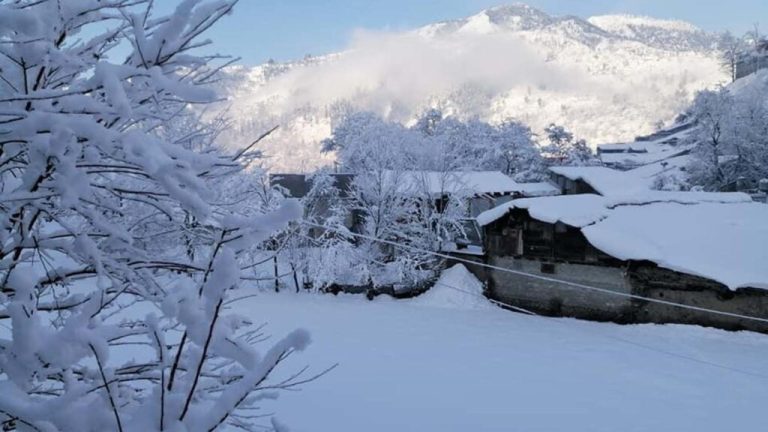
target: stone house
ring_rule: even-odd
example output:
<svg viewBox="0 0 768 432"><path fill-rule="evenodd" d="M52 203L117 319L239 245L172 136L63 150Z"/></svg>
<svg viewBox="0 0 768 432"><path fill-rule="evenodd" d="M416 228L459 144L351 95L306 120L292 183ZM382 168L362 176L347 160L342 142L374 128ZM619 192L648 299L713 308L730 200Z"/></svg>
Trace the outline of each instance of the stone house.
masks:
<svg viewBox="0 0 768 432"><path fill-rule="evenodd" d="M479 215L477 219L484 232L484 263L522 273L509 273L478 266L468 266L488 285L488 296L499 301L547 315L626 323L679 323L704 325L733 330L746 329L768 333L768 324L725 315L719 315L631 298L626 295L635 295L753 317L768 318L768 232L765 225L768 215L768 206L754 202L745 194L674 192L648 192L620 198L589 193L515 200ZM599 290L579 289L557 282L566 281L595 287ZM545 276L548 280L530 278L523 273Z"/></svg>

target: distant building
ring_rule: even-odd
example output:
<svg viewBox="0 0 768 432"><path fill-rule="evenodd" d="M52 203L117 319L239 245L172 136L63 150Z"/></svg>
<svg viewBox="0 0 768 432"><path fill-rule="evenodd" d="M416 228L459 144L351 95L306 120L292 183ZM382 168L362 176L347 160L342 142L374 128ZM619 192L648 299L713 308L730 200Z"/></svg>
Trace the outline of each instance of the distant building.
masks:
<svg viewBox="0 0 768 432"><path fill-rule="evenodd" d="M297 174L281 173L279 174L271 174L269 178L271 187L280 189L288 198L299 199L305 198L311 190L313 185L313 176L308 174ZM338 197L342 200L351 200L352 188L354 178L354 174L334 174L328 174L333 180L333 185L338 191ZM320 219L318 222L322 223L323 219L331 216L331 202L320 202L315 204L314 216ZM345 226L349 229L356 229L360 219L353 211L345 216ZM323 230L316 228L312 228L309 234L317 236L321 234Z"/></svg>
<svg viewBox="0 0 768 432"><path fill-rule="evenodd" d="M762 179L758 181L750 181L743 177L724 185L720 189L721 192L742 192L750 195L755 202L768 203L768 179Z"/></svg>
<svg viewBox="0 0 768 432"><path fill-rule="evenodd" d="M685 140L695 124L691 122L684 122L648 135L636 137L634 142L598 145L597 150L598 157L606 166L622 170L627 170L668 159L685 155L690 152L695 145Z"/></svg>
<svg viewBox="0 0 768 432"><path fill-rule="evenodd" d="M474 217L489 209L518 198L555 195L560 193L559 188L549 182L527 183L518 183L503 173L496 171L450 171L446 172L426 171L383 171L385 181L395 184L400 194L415 194L428 197L432 205L441 212L448 198L458 198L464 200L467 210L466 219L463 224L463 233L445 244L446 251L459 251L472 254L482 253L482 243L479 229L476 224ZM299 199L306 197L312 187L312 176L307 174L274 174L270 176L271 186L281 188L288 197ZM330 174L339 190L339 197L344 200L351 200L356 174ZM358 232L363 215L351 211L345 218L345 225L354 232ZM331 215L330 205L321 203L315 203L315 216L321 219ZM314 236L322 233L322 229L316 228L311 231Z"/></svg>
<svg viewBox="0 0 768 432"><path fill-rule="evenodd" d="M742 54L737 61L735 74L736 80L752 74L762 69L768 68L768 40L764 40L757 42L753 50Z"/></svg>
<svg viewBox="0 0 768 432"><path fill-rule="evenodd" d="M551 167L549 171L551 183L558 188L561 195L585 194L598 194L602 195L631 193L642 187L633 182L629 181L627 177L623 172L606 167L592 166L584 167Z"/></svg>
<svg viewBox="0 0 768 432"><path fill-rule="evenodd" d="M388 175L398 178L398 183L402 189L403 193L414 193L427 194L433 198L436 206L440 207L440 201L444 200L451 196L458 196L466 199L467 217L474 217L487 210L510 200L525 197L555 195L559 193L559 189L547 182L533 183L518 183L508 176L498 171L450 171L446 172L426 171L405 171L401 172L389 171Z"/></svg>
<svg viewBox="0 0 768 432"><path fill-rule="evenodd" d="M544 314L628 323L645 322L698 324L735 330L748 329L768 333L768 325L758 322L690 310L633 299L633 295L654 298L744 315L768 318L768 234L763 226L768 217L768 206L754 202L747 193L669 192L651 190L649 179L632 171L620 171L604 167L552 167L550 171L551 181L563 195L512 200L478 215L476 221L482 229L483 255L475 260L495 267L467 266L487 283L489 296L502 302ZM549 278L544 280L498 270L505 268ZM558 279L597 288L590 291L567 286Z"/></svg>

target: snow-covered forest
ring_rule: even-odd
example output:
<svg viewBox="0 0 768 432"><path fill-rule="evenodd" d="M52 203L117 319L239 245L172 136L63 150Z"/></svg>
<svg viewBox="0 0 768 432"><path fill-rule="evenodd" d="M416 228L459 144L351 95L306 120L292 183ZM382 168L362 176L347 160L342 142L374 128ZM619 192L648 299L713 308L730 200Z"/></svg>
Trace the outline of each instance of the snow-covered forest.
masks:
<svg viewBox="0 0 768 432"><path fill-rule="evenodd" d="M0 425L4 431L384 431L759 430L762 401L768 396L768 266L768 204L768 44L757 28L743 37L707 32L683 22L630 16L556 17L519 3L397 34L357 35L349 51L287 63L271 61L248 72L227 45L209 37L245 5L233 0L0 0ZM495 57L502 49L511 54L489 72L456 64ZM392 71L413 71L419 57L419 74L403 80ZM445 54L460 46L456 59Z"/></svg>

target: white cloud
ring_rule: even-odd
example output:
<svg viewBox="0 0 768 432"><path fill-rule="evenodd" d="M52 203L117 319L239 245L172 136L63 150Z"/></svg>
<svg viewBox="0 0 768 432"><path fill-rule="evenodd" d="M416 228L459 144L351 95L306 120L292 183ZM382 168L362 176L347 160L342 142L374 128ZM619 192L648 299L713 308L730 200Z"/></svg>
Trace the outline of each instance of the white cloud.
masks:
<svg viewBox="0 0 768 432"><path fill-rule="evenodd" d="M724 77L715 56L703 52L663 50L634 41L600 38L585 32L584 27L568 25L531 31L501 30L480 15L454 31L387 32L357 31L346 50L319 63L297 66L263 85L242 87L233 96L235 114L251 122L256 118L263 122L280 122L285 128L266 151L272 153L277 166L291 166L298 152L302 155L301 166L312 166L318 159L318 142L330 133L328 107L336 101L345 101L361 109L372 110L400 121L407 121L431 104L437 104L457 114L497 121L512 117L528 122L536 131L553 122L563 124L593 144L630 140L636 135L651 132L656 121L668 121L675 117L696 91L721 81Z"/></svg>
<svg viewBox="0 0 768 432"><path fill-rule="evenodd" d="M569 92L587 88L599 89L589 76L575 68L570 68L555 62L549 62L515 34L456 34L435 39L429 39L414 33L390 33L357 31L349 47L339 58L327 63L295 69L270 83L265 89L264 96L284 95L287 108L308 105L322 105L339 99L353 100L359 105L382 110L394 103L411 107L420 107L430 98L445 95L467 85L475 87L492 94L500 94L518 86L531 86L557 92Z"/></svg>

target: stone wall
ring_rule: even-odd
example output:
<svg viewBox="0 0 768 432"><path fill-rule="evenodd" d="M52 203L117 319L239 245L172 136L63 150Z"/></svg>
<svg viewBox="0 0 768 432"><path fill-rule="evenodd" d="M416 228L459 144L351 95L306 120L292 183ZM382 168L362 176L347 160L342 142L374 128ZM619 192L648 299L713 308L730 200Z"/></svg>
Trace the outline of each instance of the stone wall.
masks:
<svg viewBox="0 0 768 432"><path fill-rule="evenodd" d="M723 285L711 280L658 267L649 263L633 264L626 276L634 294L644 297L729 313L768 319L768 290L744 288L734 291ZM749 330L768 333L768 324L741 318L682 308L653 302L635 301L637 305L635 321L641 322L695 324L733 330Z"/></svg>
<svg viewBox="0 0 768 432"><path fill-rule="evenodd" d="M476 265L466 264L470 271L487 284L487 295L492 299L546 316L564 316L597 321L609 321L621 323L674 323L699 325L732 330L747 330L768 333L768 324L736 317L693 310L568 286L555 280L561 280L583 284L613 291L725 312L768 319L768 291L756 289L742 289L734 291L714 281L657 267L651 263L629 263L624 267L615 267L557 262L553 263L529 259L506 257L489 257L486 264L555 279L551 282Z"/></svg>
<svg viewBox="0 0 768 432"><path fill-rule="evenodd" d="M554 281L547 281L496 270L489 270L485 275L490 297L501 302L524 308L540 314L552 316L566 316L600 321L632 322L633 304L631 300L625 297L571 287ZM579 264L555 263L507 257L491 257L488 264L555 279L584 284L627 294L632 290L624 277L622 268Z"/></svg>

